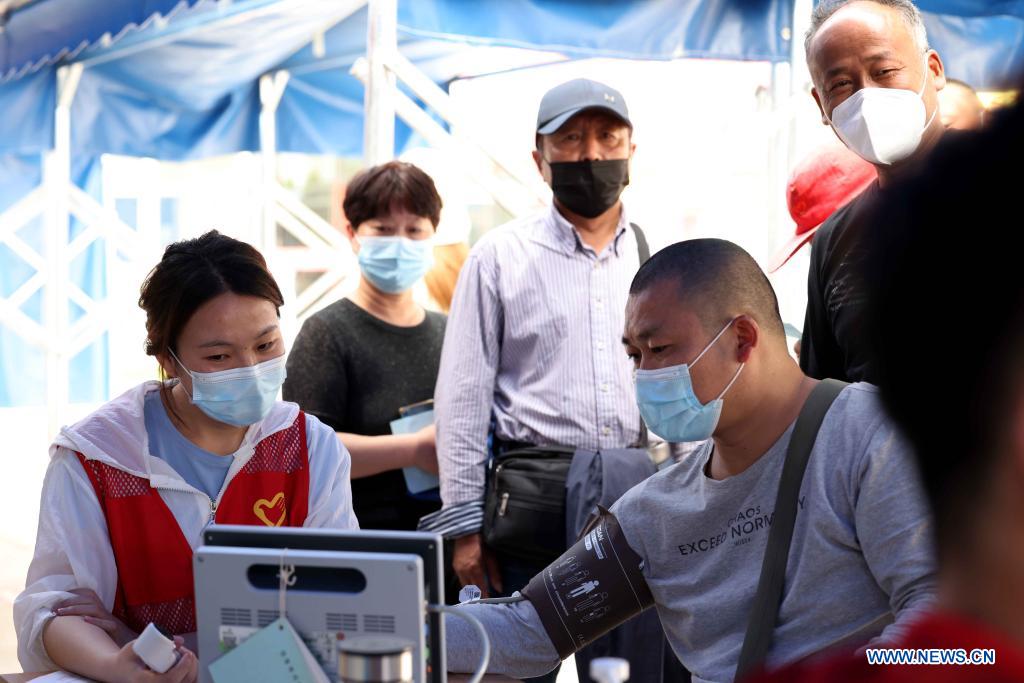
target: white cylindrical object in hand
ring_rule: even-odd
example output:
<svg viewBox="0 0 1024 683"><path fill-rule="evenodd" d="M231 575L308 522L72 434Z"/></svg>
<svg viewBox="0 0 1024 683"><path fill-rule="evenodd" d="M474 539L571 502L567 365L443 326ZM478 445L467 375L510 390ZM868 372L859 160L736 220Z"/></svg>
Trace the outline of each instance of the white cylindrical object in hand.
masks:
<svg viewBox="0 0 1024 683"><path fill-rule="evenodd" d="M163 634L151 621L137 639L132 644L133 651L150 669L157 673L164 673L172 667L177 661L176 649L174 641Z"/></svg>
<svg viewBox="0 0 1024 683"><path fill-rule="evenodd" d="M624 659L612 657L604 657L593 659L590 664L590 677L597 683L623 683L629 679L630 671L629 662Z"/></svg>

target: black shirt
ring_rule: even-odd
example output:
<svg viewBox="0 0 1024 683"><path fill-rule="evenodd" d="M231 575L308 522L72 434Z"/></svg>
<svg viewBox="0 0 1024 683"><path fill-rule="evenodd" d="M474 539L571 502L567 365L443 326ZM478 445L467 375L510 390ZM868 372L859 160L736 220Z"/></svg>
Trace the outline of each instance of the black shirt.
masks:
<svg viewBox="0 0 1024 683"><path fill-rule="evenodd" d="M864 381L876 383L877 379L871 360L866 335L866 293L861 281L861 274L865 253L862 239L866 233L865 222L879 191L877 180L860 195L831 215L813 237L808 281L808 300L800 352L800 366L806 374L817 379L833 378L849 382Z"/></svg>
<svg viewBox="0 0 1024 683"><path fill-rule="evenodd" d="M437 377L445 326L445 316L429 311L422 323L413 327L394 326L375 317L347 299L341 299L313 315L303 324L287 360L287 379L283 388L283 399L293 401L336 431L372 436L391 434L390 421L399 418L398 408L432 398ZM440 508L440 502L420 501L408 495L402 471L396 470L352 480L354 510L362 528L415 530L419 517Z"/></svg>

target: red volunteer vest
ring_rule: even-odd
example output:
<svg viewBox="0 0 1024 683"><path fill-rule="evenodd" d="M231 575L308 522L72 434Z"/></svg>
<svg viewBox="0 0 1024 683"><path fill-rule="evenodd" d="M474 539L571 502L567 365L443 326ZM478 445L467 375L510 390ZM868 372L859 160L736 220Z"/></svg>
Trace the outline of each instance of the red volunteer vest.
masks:
<svg viewBox="0 0 1024 683"><path fill-rule="evenodd" d="M76 453L90 479L104 514L117 567L118 579L113 614L136 632L141 632L150 621L173 634L194 632L196 627L191 545L170 509L149 481ZM309 498L309 466L304 413L300 412L291 426L260 441L252 457L230 482L216 510L215 521L224 524L283 526L302 526L307 515Z"/></svg>

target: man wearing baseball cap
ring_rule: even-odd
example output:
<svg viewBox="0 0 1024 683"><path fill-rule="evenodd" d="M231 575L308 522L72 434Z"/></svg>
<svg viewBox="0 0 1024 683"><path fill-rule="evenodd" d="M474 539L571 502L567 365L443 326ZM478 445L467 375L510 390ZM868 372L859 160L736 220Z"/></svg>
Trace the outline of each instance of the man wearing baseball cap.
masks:
<svg viewBox="0 0 1024 683"><path fill-rule="evenodd" d="M552 206L492 230L474 246L458 280L447 327L434 401L443 510L422 519L420 527L455 539L453 565L463 585L477 585L487 594L505 595L522 588L548 562L510 548L490 549L482 539L488 458L528 447L543 449L558 446L595 451L643 445L645 433L633 395L632 369L619 345L629 284L648 250L642 232L629 221L620 196L629 181L629 168L634 149L629 111L621 93L605 84L578 78L550 89L540 101L533 158L553 194ZM513 499L499 514L513 516L524 512Z"/></svg>

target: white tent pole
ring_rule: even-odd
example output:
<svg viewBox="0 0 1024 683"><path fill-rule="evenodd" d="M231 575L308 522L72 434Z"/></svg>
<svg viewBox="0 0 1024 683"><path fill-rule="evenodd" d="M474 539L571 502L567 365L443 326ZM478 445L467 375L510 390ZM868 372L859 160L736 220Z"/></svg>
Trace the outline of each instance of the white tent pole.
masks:
<svg viewBox="0 0 1024 683"><path fill-rule="evenodd" d="M389 69L432 109L450 124L458 126L457 109L452 101L451 96L397 50L387 65ZM536 191L537 186L516 172L515 167L492 149L485 141L465 136L460 136L485 155L506 174L518 182L524 189L538 204L543 205L548 201L545 193L541 194ZM403 120L401 101L408 98L399 92L396 111Z"/></svg>
<svg viewBox="0 0 1024 683"><path fill-rule="evenodd" d="M386 66L397 49L397 0L368 0L367 58L369 67L364 99L364 160L368 166L383 163L392 159L394 155L395 110L394 97L395 77Z"/></svg>
<svg viewBox="0 0 1024 683"><path fill-rule="evenodd" d="M522 190L517 192L514 185L502 182L495 174L495 162L478 147L452 135L402 91L393 92L394 111L414 130L424 138L430 146L444 151L453 159L458 159L470 169L469 176L494 198L496 202L514 216L522 215L541 206L540 199L521 180L515 184ZM350 72L365 84L367 77L367 63L361 59L356 61Z"/></svg>
<svg viewBox="0 0 1024 683"><path fill-rule="evenodd" d="M45 292L45 321L47 341L47 389L48 427L51 435L56 434L64 418L69 400L68 347L69 349L68 274L66 253L71 212L69 187L71 183L71 105L84 68L81 64L70 64L59 69L57 75L57 102L54 114L54 148L44 159L44 184L48 195L45 232L48 280Z"/></svg>
<svg viewBox="0 0 1024 683"><path fill-rule="evenodd" d="M259 83L259 90L261 105L259 123L262 181L262 228L259 242L264 253L268 255L276 248L276 205L275 192L277 181L277 136L276 115L278 107L290 77L289 72L282 69L272 74L266 74L261 77Z"/></svg>

